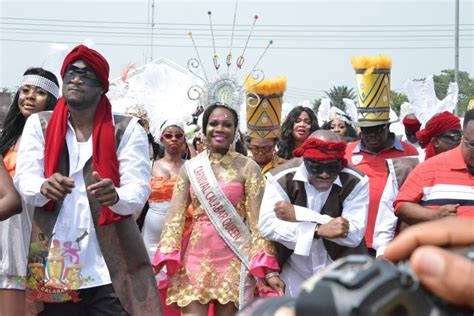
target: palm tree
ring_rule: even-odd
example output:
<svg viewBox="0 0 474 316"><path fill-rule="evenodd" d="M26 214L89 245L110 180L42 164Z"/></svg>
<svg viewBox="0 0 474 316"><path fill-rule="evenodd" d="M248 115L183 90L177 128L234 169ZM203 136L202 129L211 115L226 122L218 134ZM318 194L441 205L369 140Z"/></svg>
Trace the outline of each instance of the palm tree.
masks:
<svg viewBox="0 0 474 316"><path fill-rule="evenodd" d="M318 113L319 107L321 104L321 98L317 99L315 99L313 103L313 111L316 113Z"/></svg>
<svg viewBox="0 0 474 316"><path fill-rule="evenodd" d="M329 99L331 100L331 104L336 107L344 111L345 110L345 106L343 102L343 98L345 98L355 100L356 98L356 94L353 88L349 88L346 86L334 86L329 92L325 91L324 92Z"/></svg>

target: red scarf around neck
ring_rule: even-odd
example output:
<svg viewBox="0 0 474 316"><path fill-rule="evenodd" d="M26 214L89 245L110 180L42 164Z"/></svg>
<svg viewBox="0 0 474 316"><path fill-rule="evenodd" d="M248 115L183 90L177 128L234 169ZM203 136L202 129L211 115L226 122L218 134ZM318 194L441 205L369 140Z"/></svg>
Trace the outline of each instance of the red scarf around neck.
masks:
<svg viewBox="0 0 474 316"><path fill-rule="evenodd" d="M93 147L92 156L92 164L93 170L98 172L103 179L107 178L111 179L116 187L120 187L119 165L116 153L115 140L115 129L112 120L112 116L111 105L107 97L103 95L100 100L96 111L93 129L92 140ZM64 97L61 97L58 102L49 121L46 131L44 157L45 162L44 167L45 177L48 178L56 172L58 167L60 156L63 150L65 142L67 129L69 112ZM99 220L99 225L106 225L115 223L127 217L115 213L108 207L101 207L101 212ZM53 210L55 202L51 201L46 206L46 210Z"/></svg>

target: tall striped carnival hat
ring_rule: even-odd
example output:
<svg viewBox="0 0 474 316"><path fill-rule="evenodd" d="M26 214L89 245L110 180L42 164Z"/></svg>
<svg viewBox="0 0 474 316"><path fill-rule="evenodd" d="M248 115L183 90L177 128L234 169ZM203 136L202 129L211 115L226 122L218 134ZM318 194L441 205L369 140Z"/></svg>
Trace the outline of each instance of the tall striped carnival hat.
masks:
<svg viewBox="0 0 474 316"><path fill-rule="evenodd" d="M351 61L356 74L356 88L358 99L357 111L358 111L357 125L361 127L370 127L390 123L390 105L391 101L390 86L390 77L392 62L391 57L383 55L377 56L354 56Z"/></svg>
<svg viewBox="0 0 474 316"><path fill-rule="evenodd" d="M281 76L275 79L268 79L256 84L253 79L248 81L245 86L247 103L246 104L247 136L251 138L266 138L270 139L279 137L280 133L282 107L284 90L286 90L286 85L287 81L285 77Z"/></svg>

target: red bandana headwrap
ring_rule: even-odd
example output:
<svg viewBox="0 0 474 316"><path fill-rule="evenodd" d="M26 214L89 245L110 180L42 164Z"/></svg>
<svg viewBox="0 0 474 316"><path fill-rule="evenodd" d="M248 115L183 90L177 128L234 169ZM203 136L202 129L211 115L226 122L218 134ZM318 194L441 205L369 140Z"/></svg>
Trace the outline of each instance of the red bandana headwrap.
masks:
<svg viewBox="0 0 474 316"><path fill-rule="evenodd" d="M342 141L334 142L326 141L310 137L305 140L302 145L293 151L293 157L299 157L308 158L320 161L337 160L341 160L344 168L347 164L347 160L343 157L345 156L346 143Z"/></svg>
<svg viewBox="0 0 474 316"><path fill-rule="evenodd" d="M112 119L111 105L104 92L97 107L94 123L92 137L93 148L92 157L93 170L98 172L102 178L107 178L111 179L116 187L120 187L119 167L115 145L115 131ZM49 122L46 130L45 145L45 177L48 178L57 171L60 156L64 147L66 137L68 116L69 112L64 97L61 97L58 101ZM61 68L61 76L63 77L68 65L78 60L83 60L87 65L93 69L103 88L107 91L109 84L108 80L109 72L109 66L107 60L98 52L83 45L79 45L72 50L66 57ZM117 222L126 218L113 212L107 207L102 207L99 222L100 225L105 225ZM50 202L45 209L52 210L55 204Z"/></svg>
<svg viewBox="0 0 474 316"><path fill-rule="evenodd" d="M406 130L413 132L416 132L420 130L421 126L421 124L417 118L408 118L408 116L405 116L402 122Z"/></svg>
<svg viewBox="0 0 474 316"><path fill-rule="evenodd" d="M445 111L437 115L430 119L430 120L423 130L416 132L416 136L419 141L421 147L425 149L425 160L436 155L435 149L431 142L431 139L442 135L446 132L452 130L461 130L461 125L460 120L458 117L447 111Z"/></svg>

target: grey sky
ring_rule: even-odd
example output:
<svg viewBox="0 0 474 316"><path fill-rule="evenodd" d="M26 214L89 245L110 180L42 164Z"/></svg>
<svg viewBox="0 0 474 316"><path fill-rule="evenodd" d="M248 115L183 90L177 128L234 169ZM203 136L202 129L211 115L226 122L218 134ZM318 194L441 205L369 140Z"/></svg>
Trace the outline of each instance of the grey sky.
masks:
<svg viewBox="0 0 474 316"><path fill-rule="evenodd" d="M233 55L238 56L245 41L252 18L256 14L260 16L246 54L244 72L249 71L260 55L270 38L275 42L259 65L268 78L284 75L289 79L285 100L291 102L320 97L323 90L328 90L335 85L346 85L353 88L355 77L350 62L351 56L385 54L393 57L392 88L401 91L405 80L439 73L442 69L454 68L454 0L378 1L285 1L239 0L236 33ZM1 47L0 86L12 88L17 85L25 69L32 66L41 66L50 52L49 43L67 43L70 48L86 39L93 42L93 47L105 55L111 66L111 78L116 78L129 62L141 67L150 57L150 28L145 24L149 19L149 0L111 1L44 1L0 0L0 43ZM194 31L197 45L212 46L207 11L211 9L217 46L229 47L234 7L234 1L155 1L154 58L165 57L185 66L188 59L196 56L186 32ZM461 46L460 55L460 69L474 75L474 5L472 0L460 0ZM200 54L212 78L212 48L201 48ZM223 65L228 48L218 48L217 52ZM51 21L47 19L85 21L73 23ZM86 21L117 22L123 23L94 23Z"/></svg>

